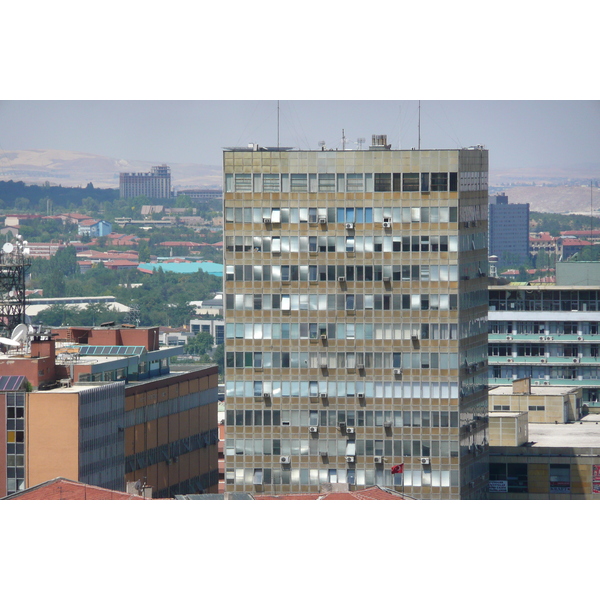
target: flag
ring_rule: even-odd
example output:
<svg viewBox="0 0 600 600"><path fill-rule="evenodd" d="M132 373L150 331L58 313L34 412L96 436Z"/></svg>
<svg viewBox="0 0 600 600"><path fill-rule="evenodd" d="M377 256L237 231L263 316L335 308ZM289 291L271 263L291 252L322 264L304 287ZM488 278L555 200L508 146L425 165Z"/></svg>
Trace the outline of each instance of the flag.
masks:
<svg viewBox="0 0 600 600"><path fill-rule="evenodd" d="M394 474L401 474L403 473L404 463L398 465L394 465L391 469L391 473Z"/></svg>

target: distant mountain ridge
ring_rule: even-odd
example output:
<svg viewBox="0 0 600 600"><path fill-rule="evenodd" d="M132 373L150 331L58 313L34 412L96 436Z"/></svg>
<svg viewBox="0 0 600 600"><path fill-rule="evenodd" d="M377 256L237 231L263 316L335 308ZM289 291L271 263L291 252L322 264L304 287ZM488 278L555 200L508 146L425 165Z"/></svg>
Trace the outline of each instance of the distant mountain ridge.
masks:
<svg viewBox="0 0 600 600"><path fill-rule="evenodd" d="M119 172L149 172L151 167L161 163L105 157L81 152L62 150L24 150L0 152L0 180L22 181L28 184L43 185L47 180L50 184L74 187L84 187L91 182L96 188L119 188ZM170 163L173 186L177 188L221 187L222 183L221 167L186 163Z"/></svg>
<svg viewBox="0 0 600 600"><path fill-rule="evenodd" d="M43 185L47 180L50 184L74 187L84 187L91 182L96 188L119 188L119 172L149 172L151 167L160 163L105 157L76 151L41 150L0 151L0 180L22 181L28 184ZM561 213L566 212L590 212L590 188L584 182L600 172L600 164L586 164L570 168L521 168L509 170L505 169L490 172L490 195L503 191L507 195L510 203L529 203L532 211ZM222 183L221 166L186 163L169 163L172 175L172 186L176 189L215 187L221 188ZM596 186L593 192L594 210L600 208L600 193Z"/></svg>

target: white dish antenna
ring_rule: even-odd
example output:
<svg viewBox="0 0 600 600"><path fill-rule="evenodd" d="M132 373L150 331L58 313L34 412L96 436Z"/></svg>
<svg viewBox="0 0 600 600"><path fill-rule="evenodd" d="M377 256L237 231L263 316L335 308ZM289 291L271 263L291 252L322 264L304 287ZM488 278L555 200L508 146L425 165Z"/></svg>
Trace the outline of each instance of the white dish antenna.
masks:
<svg viewBox="0 0 600 600"><path fill-rule="evenodd" d="M9 242L6 242L3 246L2 248L3 252L8 253L9 253L13 252L14 248L13 244Z"/></svg>
<svg viewBox="0 0 600 600"><path fill-rule="evenodd" d="M10 338L14 341L21 343L27 338L29 331L29 326L23 323L16 326L13 331Z"/></svg>
<svg viewBox="0 0 600 600"><path fill-rule="evenodd" d="M1 344L8 346L17 347L21 344L19 342L9 338L0 337L0 344Z"/></svg>

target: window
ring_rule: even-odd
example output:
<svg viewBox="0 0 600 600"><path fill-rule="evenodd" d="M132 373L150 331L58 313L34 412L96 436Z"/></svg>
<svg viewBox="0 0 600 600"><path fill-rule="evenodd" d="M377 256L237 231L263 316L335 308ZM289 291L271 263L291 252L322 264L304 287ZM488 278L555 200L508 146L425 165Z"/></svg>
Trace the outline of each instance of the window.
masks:
<svg viewBox="0 0 600 600"><path fill-rule="evenodd" d="M374 190L376 192L387 192L391 191L391 173L375 173Z"/></svg>
<svg viewBox="0 0 600 600"><path fill-rule="evenodd" d="M431 173L431 191L448 191L448 173Z"/></svg>
<svg viewBox="0 0 600 600"><path fill-rule="evenodd" d="M419 191L419 173L403 173L403 180L402 191L405 192Z"/></svg>
<svg viewBox="0 0 600 600"><path fill-rule="evenodd" d="M549 469L550 483L550 493L570 493L570 464L551 464Z"/></svg>
<svg viewBox="0 0 600 600"><path fill-rule="evenodd" d="M489 489L491 493L527 493L528 489L527 464L512 464L496 463L490 462L489 469L489 474L490 480Z"/></svg>
<svg viewBox="0 0 600 600"><path fill-rule="evenodd" d="M263 174L263 190L265 193L272 192L280 192L280 185L279 174Z"/></svg>
<svg viewBox="0 0 600 600"><path fill-rule="evenodd" d="M331 192L331 193L335 192L335 174L318 174L318 191L321 192Z"/></svg>

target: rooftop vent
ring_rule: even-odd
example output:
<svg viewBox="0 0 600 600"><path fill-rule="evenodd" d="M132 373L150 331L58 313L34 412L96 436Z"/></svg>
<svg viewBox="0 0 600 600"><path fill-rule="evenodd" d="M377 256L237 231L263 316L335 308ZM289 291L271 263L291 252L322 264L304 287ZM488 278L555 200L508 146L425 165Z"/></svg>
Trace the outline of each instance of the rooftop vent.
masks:
<svg viewBox="0 0 600 600"><path fill-rule="evenodd" d="M369 150L385 149L389 150L392 146L387 144L387 135L377 135L373 134L372 137L372 143Z"/></svg>

